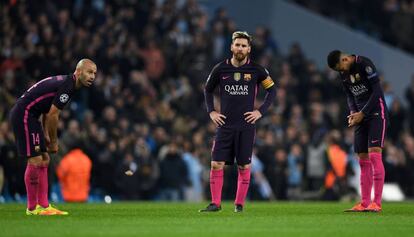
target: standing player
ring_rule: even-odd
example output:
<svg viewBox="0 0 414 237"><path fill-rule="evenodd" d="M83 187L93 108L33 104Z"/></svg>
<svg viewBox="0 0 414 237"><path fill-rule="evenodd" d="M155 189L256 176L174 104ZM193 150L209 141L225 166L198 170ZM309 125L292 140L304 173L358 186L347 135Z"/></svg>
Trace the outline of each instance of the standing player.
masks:
<svg viewBox="0 0 414 237"><path fill-rule="evenodd" d="M56 153L58 149L57 129L60 110L69 102L75 91L83 86L89 87L95 79L97 68L95 63L88 59L83 59L78 62L74 74L68 75L61 75L49 77L40 81L28 89L17 101L10 113L10 121L12 125L15 136L19 156L27 157L27 165L24 178L27 194L27 204L26 215L67 215L68 213L57 209L48 203L48 176L47 172L50 159L48 152L52 153Z"/></svg>
<svg viewBox="0 0 414 237"><path fill-rule="evenodd" d="M328 55L327 59L329 67L339 72L342 79L343 86L347 96L347 100L350 111L348 118L348 127L355 126L354 149L358 156L361 169L360 181L362 201L350 209L345 211L358 212L366 211L379 212L382 210L381 203L385 172L382 160L382 151L387 127L388 113L383 94L376 69L373 63L367 58L362 56L345 54L338 50L334 50ZM371 203L371 193L372 185L374 185L374 199Z"/></svg>
<svg viewBox="0 0 414 237"><path fill-rule="evenodd" d="M233 164L236 157L238 168L238 182L235 203L235 212L242 212L250 181L250 166L253 147L255 136L255 123L266 111L271 104L275 97L274 83L269 75L268 71L259 65L253 62L248 58L251 50L251 36L246 32L237 31L233 33L232 38L231 50L233 54L232 58L224 61L215 66L209 76L205 88L205 99L207 110L211 119L218 127L216 131L216 137L212 149L212 156L210 176L210 187L212 199L212 203L199 212L213 212L221 210L221 195L223 183L223 169L225 164L229 165ZM254 109L255 101L259 84L263 86L267 92L264 103L258 109ZM217 86L219 89L221 103L220 110L216 111L214 107L213 92Z"/></svg>

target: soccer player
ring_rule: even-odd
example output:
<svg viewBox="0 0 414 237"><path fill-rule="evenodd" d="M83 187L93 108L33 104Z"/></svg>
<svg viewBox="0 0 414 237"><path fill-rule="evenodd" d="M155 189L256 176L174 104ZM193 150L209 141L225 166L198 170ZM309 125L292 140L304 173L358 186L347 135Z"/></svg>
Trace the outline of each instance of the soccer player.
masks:
<svg viewBox="0 0 414 237"><path fill-rule="evenodd" d="M355 126L354 137L354 149L358 156L361 170L360 181L362 201L346 211L355 212L361 212L365 211L378 212L382 210L381 203L385 172L382 160L382 150L386 133L388 120L388 113L378 75L376 68L369 58L357 55L348 55L338 50L334 50L328 54L327 60L329 67L339 72L345 92L347 96L347 101L350 112L348 119L348 126L351 127ZM371 203L371 194L372 184L374 187L374 199Z"/></svg>
<svg viewBox="0 0 414 237"><path fill-rule="evenodd" d="M210 176L210 186L212 202L204 209L199 212L213 212L221 210L221 197L223 182L223 171L224 165L232 165L236 159L238 167L238 180L236 197L235 202L235 212L242 212L250 181L250 168L252 152L255 138L255 124L262 116L270 106L275 97L276 92L274 88L274 83L267 70L250 60L249 56L251 49L251 36L246 32L237 31L233 33L231 46L232 58L223 61L215 66L208 77L204 92L205 96L205 101L210 118L217 127L216 134L212 149L212 156ZM254 108L255 101L259 84L261 84L267 91L264 103L257 109ZM220 110L214 109L214 102L213 93L217 86L219 88L220 100Z"/></svg>
<svg viewBox="0 0 414 237"><path fill-rule="evenodd" d="M27 204L26 215L67 215L69 212L61 211L49 204L48 199L48 176L47 172L50 158L48 153L56 153L58 149L57 129L60 110L69 102L76 90L84 86L87 87L91 86L95 78L97 70L96 64L92 61L88 59L83 59L78 62L74 74L53 76L44 79L35 84L26 91L17 101L10 113L10 123L12 124L19 156L27 157L27 165L24 178L27 194Z"/></svg>

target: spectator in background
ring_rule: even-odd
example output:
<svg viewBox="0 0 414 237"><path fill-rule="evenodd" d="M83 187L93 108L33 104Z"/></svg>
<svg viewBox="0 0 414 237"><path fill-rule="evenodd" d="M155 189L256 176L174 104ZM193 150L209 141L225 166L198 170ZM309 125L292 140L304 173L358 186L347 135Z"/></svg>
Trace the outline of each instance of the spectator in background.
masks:
<svg viewBox="0 0 414 237"><path fill-rule="evenodd" d="M183 151L184 149L183 159L186 164L188 172L188 179L191 184L185 187L185 201L193 201L198 202L203 200L203 189L201 181L203 169L204 168L200 162L199 159L197 150L192 147L191 143L187 141L184 144Z"/></svg>
<svg viewBox="0 0 414 237"><path fill-rule="evenodd" d="M406 123L403 121L406 121L406 114L405 110L402 105L400 100L396 97L390 105L389 113L390 125L388 135L393 142L397 142L399 140L399 136L404 133L404 128L406 127Z"/></svg>
<svg viewBox="0 0 414 237"><path fill-rule="evenodd" d="M131 153L126 153L122 162L116 169L114 177L115 179L115 184L120 193L120 198L123 200L135 200L140 198L139 193L139 187L140 189L139 183L140 181L138 176L137 171L140 168L136 159ZM128 170L132 173L127 174Z"/></svg>
<svg viewBox="0 0 414 237"><path fill-rule="evenodd" d="M75 148L63 157L56 169L56 173L58 177L61 188L64 201L69 202L86 202L88 199L90 188L90 180L92 165L90 158L79 148Z"/></svg>
<svg viewBox="0 0 414 237"><path fill-rule="evenodd" d="M337 200L343 195L344 195L347 188L346 180L347 154L340 145L341 137L341 133L337 130L332 130L327 137L327 148L326 152L327 162L327 172L325 178L325 190L324 199L329 200Z"/></svg>
<svg viewBox="0 0 414 237"><path fill-rule="evenodd" d="M274 154L275 165L273 169L273 175L272 179L273 181L271 184L273 190L275 194L276 199L281 200L286 200L287 198L288 184L288 169L287 152L282 148L277 148Z"/></svg>
<svg viewBox="0 0 414 237"><path fill-rule="evenodd" d="M303 158L302 149L300 145L295 143L290 147L290 151L287 158L288 168L288 196L290 200L301 200L302 186L303 163L304 162Z"/></svg>
<svg viewBox="0 0 414 237"><path fill-rule="evenodd" d="M253 190L249 193L254 193L255 190L258 194L258 197L255 199L264 200L274 200L275 198L273 191L269 183L269 182L263 172L264 170L264 165L256 155L256 149L254 149L252 156L252 166L251 170L252 174L252 186L254 186L250 189ZM250 198L254 199L256 198L252 197Z"/></svg>
<svg viewBox="0 0 414 237"><path fill-rule="evenodd" d="M160 171L159 162L151 155L150 146L144 137L139 137L136 141L134 147L134 156L138 157L137 162L137 170L135 174L138 180L139 198L143 200L149 200L153 199L157 192L158 186L157 188L157 183L160 175Z"/></svg>
<svg viewBox="0 0 414 237"><path fill-rule="evenodd" d="M188 170L186 164L182 158L182 156L179 151L176 143L173 142L168 145L168 149L167 153L164 158L160 162L160 166L159 189L160 187L159 198L160 200L177 201L184 200L184 187L189 184L188 175Z"/></svg>
<svg viewBox="0 0 414 237"><path fill-rule="evenodd" d="M409 86L406 90L405 93L405 97L408 102L409 108L412 108L408 110L409 112L408 116L409 126L410 131L413 136L414 134L414 95L414 74L411 79L411 82Z"/></svg>

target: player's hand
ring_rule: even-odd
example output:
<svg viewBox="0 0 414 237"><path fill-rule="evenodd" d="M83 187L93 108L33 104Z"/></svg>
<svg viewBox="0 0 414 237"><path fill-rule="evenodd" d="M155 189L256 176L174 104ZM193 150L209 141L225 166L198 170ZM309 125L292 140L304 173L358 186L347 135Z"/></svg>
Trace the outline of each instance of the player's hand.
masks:
<svg viewBox="0 0 414 237"><path fill-rule="evenodd" d="M348 116L347 119L348 117L348 127L351 127L355 125L353 121L353 117Z"/></svg>
<svg viewBox="0 0 414 237"><path fill-rule="evenodd" d="M364 112L363 114L360 110L360 112L353 113L348 116L348 127L351 127L359 123L363 120L364 116Z"/></svg>
<svg viewBox="0 0 414 237"><path fill-rule="evenodd" d="M248 123L255 124L256 121L262 117L262 115L259 110L255 110L253 111L244 113L245 117L245 121Z"/></svg>
<svg viewBox="0 0 414 237"><path fill-rule="evenodd" d="M226 118L226 116L217 112L218 111L211 111L209 115L211 119L214 123L217 126L221 126L225 124L224 118L225 120Z"/></svg>
<svg viewBox="0 0 414 237"><path fill-rule="evenodd" d="M51 144L50 142L48 146L47 144L47 152L52 153L57 153L58 151L58 143L56 142L52 142Z"/></svg>

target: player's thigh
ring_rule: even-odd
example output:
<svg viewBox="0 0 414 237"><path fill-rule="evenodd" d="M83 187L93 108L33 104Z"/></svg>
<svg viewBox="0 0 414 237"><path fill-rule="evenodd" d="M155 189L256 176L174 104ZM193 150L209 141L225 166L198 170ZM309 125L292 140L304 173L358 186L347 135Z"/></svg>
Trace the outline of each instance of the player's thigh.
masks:
<svg viewBox="0 0 414 237"><path fill-rule="evenodd" d="M45 143L43 131L41 124L37 119L32 117L28 114L26 117L24 113L17 112L11 116L12 122L11 120L13 131L15 136L16 144L19 156L31 158L30 157L42 156L41 155L42 152L46 152L46 148Z"/></svg>
<svg viewBox="0 0 414 237"><path fill-rule="evenodd" d="M215 161L223 161L227 163L225 164L232 164L234 161L234 153L235 153L233 148L235 133L233 130L218 128L216 132L216 135L213 143L212 152L212 160Z"/></svg>
<svg viewBox="0 0 414 237"><path fill-rule="evenodd" d="M369 129L368 136L368 147L381 147L381 149L384 145L384 142L387 131L387 124L385 119L379 118L369 119L368 124Z"/></svg>
<svg viewBox="0 0 414 237"><path fill-rule="evenodd" d="M253 148L255 139L255 129L247 129L249 130L244 130L239 132L238 137L236 155L237 164L239 165L243 165L250 164L251 162L251 157L253 152Z"/></svg>
<svg viewBox="0 0 414 237"><path fill-rule="evenodd" d="M368 126L366 122L363 122L355 126L354 135L354 149L355 153L368 153Z"/></svg>

